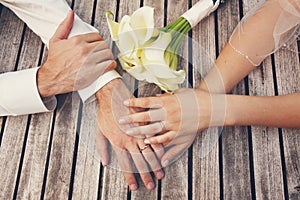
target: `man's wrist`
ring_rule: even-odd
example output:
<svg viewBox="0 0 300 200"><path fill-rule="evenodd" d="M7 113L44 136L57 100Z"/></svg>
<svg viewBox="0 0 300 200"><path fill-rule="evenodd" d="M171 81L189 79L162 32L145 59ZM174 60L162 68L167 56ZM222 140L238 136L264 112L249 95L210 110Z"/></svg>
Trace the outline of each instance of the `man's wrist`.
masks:
<svg viewBox="0 0 300 200"><path fill-rule="evenodd" d="M115 78L117 79L114 79L105 85L100 89L97 91L95 95L98 101L100 101L104 99L104 97L111 96L112 96L113 91L118 85L122 84L122 80L119 78Z"/></svg>
<svg viewBox="0 0 300 200"><path fill-rule="evenodd" d="M40 67L37 72L37 86L39 93L41 97L48 97L53 96L54 92L52 91L54 87L49 87L49 83L48 85L49 80L47 80L47 76L43 75L45 74L44 69L44 67Z"/></svg>

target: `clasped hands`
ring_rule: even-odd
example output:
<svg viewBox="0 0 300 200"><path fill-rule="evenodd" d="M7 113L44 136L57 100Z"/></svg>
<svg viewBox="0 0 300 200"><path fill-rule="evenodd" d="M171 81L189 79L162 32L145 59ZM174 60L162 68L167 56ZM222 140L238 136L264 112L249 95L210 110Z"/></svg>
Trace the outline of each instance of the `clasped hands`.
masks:
<svg viewBox="0 0 300 200"><path fill-rule="evenodd" d="M164 95L147 99L134 99L124 84L120 79L115 79L107 84L96 93L99 107L97 116L98 128L96 139L97 148L102 160L103 165L108 165L109 161L109 157L107 147L107 139L111 143L130 190L136 190L138 186L134 173L134 167L140 175L143 182L147 189L151 190L155 188L155 184L150 173L152 170L157 179L161 179L165 176L162 168L166 166L192 144L197 134L198 130L203 129L208 127L207 120L209 116L202 117L199 124L199 109L197 93L192 90L184 90L176 92L179 95ZM37 75L37 84L41 97L46 97L78 90L84 88L89 85L105 72L115 68L116 63L113 59L113 55L108 45L101 37L98 33L90 33L67 38L72 28L74 19L74 12L71 10L67 17L59 26L49 43L49 50L47 60L39 69ZM136 113L147 108L154 109L147 112ZM211 107L203 104L201 108L208 109ZM161 133L165 134L154 137L147 138ZM206 94L202 96L209 99L210 95ZM138 126L143 122L145 126Z"/></svg>
<svg viewBox="0 0 300 200"><path fill-rule="evenodd" d="M211 100L211 95L206 92L198 91L191 89L182 89L176 92L174 95L168 94L161 95L157 97L139 98L134 98L120 79L115 79L98 91L96 96L99 103L98 114L98 123L99 131L96 138L98 151L102 160L103 165L109 165L109 157L107 149L107 138L111 144L119 163L121 169L129 186L130 190L136 190L138 187L134 174L134 168L139 173L144 184L148 190L154 189L155 185L150 172L153 171L156 178L161 179L165 176L161 168L165 167L177 158L187 149L191 146L197 135L200 131L210 126ZM145 112L145 108L151 109ZM198 99L201 99L200 105ZM200 116L200 110L202 111Z"/></svg>

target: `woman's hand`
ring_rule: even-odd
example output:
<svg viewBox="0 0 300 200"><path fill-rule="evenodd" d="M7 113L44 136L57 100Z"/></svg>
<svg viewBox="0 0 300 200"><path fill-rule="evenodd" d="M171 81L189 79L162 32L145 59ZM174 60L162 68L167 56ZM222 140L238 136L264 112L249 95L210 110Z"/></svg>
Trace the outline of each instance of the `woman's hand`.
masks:
<svg viewBox="0 0 300 200"><path fill-rule="evenodd" d="M146 125L137 127L133 127L126 130L127 135L145 135L149 137L145 141L145 143L157 144L161 143L165 145L181 135L187 135L189 134L194 135L198 132L205 129L214 124L211 121L212 113L214 104L221 102L219 98L212 98L213 96L206 92L192 89L181 89L173 95L169 94L165 94L160 96L154 97L131 99L129 101L125 101L124 104L130 107L150 109L150 110L129 115L130 116L125 116L119 119L119 124L136 123L149 123ZM223 104L217 105L216 108L221 105L225 105L224 100ZM160 135L153 136L157 134ZM214 100L218 99L218 101Z"/></svg>

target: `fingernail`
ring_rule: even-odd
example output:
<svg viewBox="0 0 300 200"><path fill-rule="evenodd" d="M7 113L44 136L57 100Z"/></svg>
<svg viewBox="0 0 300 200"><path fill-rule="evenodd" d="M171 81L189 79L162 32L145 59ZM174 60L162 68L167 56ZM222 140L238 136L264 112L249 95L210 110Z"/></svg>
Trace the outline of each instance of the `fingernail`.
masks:
<svg viewBox="0 0 300 200"><path fill-rule="evenodd" d="M145 139L144 142L146 144L150 144L150 141L147 139Z"/></svg>
<svg viewBox="0 0 300 200"><path fill-rule="evenodd" d="M157 173L157 178L160 179L162 179L164 177L164 173L160 172Z"/></svg>
<svg viewBox="0 0 300 200"><path fill-rule="evenodd" d="M128 100L126 100L122 103L126 106L129 106L129 102L131 101Z"/></svg>
<svg viewBox="0 0 300 200"><path fill-rule="evenodd" d="M170 163L168 162L170 161L166 160L162 162L162 166L165 167Z"/></svg>
<svg viewBox="0 0 300 200"><path fill-rule="evenodd" d="M125 124L126 123L126 119L124 118L120 118L118 122L120 123L118 124Z"/></svg>
<svg viewBox="0 0 300 200"><path fill-rule="evenodd" d="M154 183L153 182L149 182L147 185L147 189L150 190L152 190L154 187Z"/></svg>
<svg viewBox="0 0 300 200"><path fill-rule="evenodd" d="M126 129L126 134L131 135L135 133L135 131L131 129L127 130Z"/></svg>
<svg viewBox="0 0 300 200"><path fill-rule="evenodd" d="M137 190L137 185L135 184L131 184L129 187L131 191Z"/></svg>

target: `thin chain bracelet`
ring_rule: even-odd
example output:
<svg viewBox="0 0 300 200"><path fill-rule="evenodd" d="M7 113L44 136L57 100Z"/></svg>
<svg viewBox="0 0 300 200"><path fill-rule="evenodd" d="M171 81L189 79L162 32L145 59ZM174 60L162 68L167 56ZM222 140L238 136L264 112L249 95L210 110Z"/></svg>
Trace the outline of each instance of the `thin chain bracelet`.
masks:
<svg viewBox="0 0 300 200"><path fill-rule="evenodd" d="M246 57L244 58L254 66L259 66L259 64L255 64L249 57L249 56L243 53L237 49L229 42L229 44L233 50L237 51L236 52L244 57Z"/></svg>

